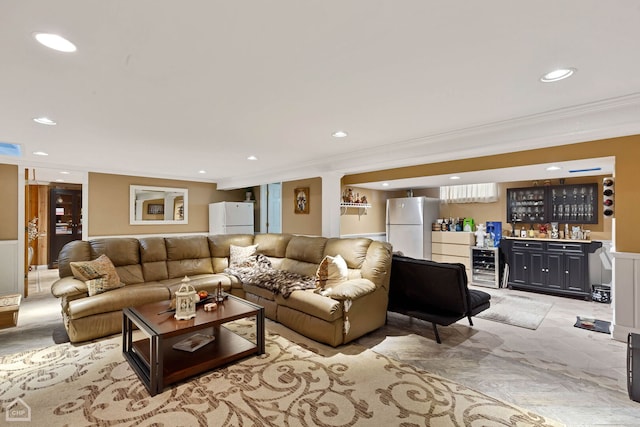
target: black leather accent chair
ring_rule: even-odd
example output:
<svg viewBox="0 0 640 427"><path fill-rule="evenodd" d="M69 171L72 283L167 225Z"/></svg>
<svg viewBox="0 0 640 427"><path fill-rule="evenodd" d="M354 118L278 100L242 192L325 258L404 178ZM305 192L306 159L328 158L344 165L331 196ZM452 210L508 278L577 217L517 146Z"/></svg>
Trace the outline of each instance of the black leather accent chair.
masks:
<svg viewBox="0 0 640 427"><path fill-rule="evenodd" d="M393 254L390 283L388 311L395 312L432 323L437 343L441 343L436 325L447 326L467 316L470 326L474 326L471 317L490 307L490 294L482 291L468 288L466 269L463 264L455 263L441 263L433 261L412 258Z"/></svg>

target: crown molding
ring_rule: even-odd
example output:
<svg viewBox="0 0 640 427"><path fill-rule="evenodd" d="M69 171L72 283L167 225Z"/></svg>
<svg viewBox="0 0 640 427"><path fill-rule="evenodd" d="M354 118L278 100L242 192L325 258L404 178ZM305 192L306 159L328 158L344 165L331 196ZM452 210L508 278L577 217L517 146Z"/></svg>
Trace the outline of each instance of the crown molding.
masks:
<svg viewBox="0 0 640 427"><path fill-rule="evenodd" d="M338 172L344 175L462 159L577 143L601 139L631 135L640 133L640 92L628 95L501 121L478 125L403 141L398 141L349 153L327 157L291 169L271 171L258 175L246 175L222 180L218 182L220 188L232 188L320 176L330 172Z"/></svg>

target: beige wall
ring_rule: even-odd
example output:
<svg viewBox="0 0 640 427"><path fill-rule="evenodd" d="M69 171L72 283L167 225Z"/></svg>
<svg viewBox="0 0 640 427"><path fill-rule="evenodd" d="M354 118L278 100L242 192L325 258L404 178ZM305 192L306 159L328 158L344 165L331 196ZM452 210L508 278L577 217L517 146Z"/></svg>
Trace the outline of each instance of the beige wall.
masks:
<svg viewBox="0 0 640 427"><path fill-rule="evenodd" d="M15 165L0 164L0 177L2 201L2 209L0 209L0 240L17 240L19 231L18 222L18 167Z"/></svg>
<svg viewBox="0 0 640 427"><path fill-rule="evenodd" d="M218 191L215 184L198 182L139 177L131 176L95 173L89 173L89 213L88 217L89 225L88 236L123 235L208 232L209 228L208 219L208 204L220 201L240 201L244 199L244 190ZM129 203L130 185L147 185L152 186L185 188L189 189L188 198L188 224L154 225L129 225Z"/></svg>
<svg viewBox="0 0 640 427"><path fill-rule="evenodd" d="M361 182L376 182L386 180L457 173L471 171L528 165L542 162L563 161L613 156L615 160L615 216L616 226L615 245L618 252L640 253L640 229L636 228L635 219L640 193L640 169L637 162L640 157L640 135L629 136L532 150L444 162L358 174L348 175L343 178L343 185ZM606 233L607 225L603 225L603 230L595 233Z"/></svg>
<svg viewBox="0 0 640 427"><path fill-rule="evenodd" d="M358 234L385 233L385 227L386 205L387 192L349 186L342 189L351 188L354 193L359 193L366 196L368 203L371 204L371 208L365 210L357 208L342 208L340 220L340 234L345 235Z"/></svg>
<svg viewBox="0 0 640 427"><path fill-rule="evenodd" d="M322 183L321 178L312 178L310 179L282 182L282 232L285 233L309 235L322 235ZM294 190L299 187L309 187L309 214L294 214Z"/></svg>

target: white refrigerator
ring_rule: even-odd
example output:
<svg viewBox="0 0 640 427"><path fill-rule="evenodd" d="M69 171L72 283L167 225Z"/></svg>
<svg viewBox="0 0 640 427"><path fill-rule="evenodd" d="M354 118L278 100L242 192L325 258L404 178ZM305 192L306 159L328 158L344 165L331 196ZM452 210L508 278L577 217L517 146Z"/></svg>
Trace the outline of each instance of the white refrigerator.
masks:
<svg viewBox="0 0 640 427"><path fill-rule="evenodd" d="M400 252L407 257L432 260L432 241L431 237L432 225L439 217L439 210L440 200L436 198L418 197L409 197L407 198L396 198L387 200L386 221L386 232L387 242L392 244L394 252Z"/></svg>
<svg viewBox="0 0 640 427"><path fill-rule="evenodd" d="M254 204L249 202L218 202L209 204L209 234L254 234Z"/></svg>

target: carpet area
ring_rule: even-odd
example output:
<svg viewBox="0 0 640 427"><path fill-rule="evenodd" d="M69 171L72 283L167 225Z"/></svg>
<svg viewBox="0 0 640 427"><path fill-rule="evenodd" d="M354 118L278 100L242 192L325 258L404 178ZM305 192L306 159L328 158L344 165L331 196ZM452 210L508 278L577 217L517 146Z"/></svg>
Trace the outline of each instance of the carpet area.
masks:
<svg viewBox="0 0 640 427"><path fill-rule="evenodd" d="M554 426L562 424L493 398L446 379L398 362L359 345L352 344L333 349L302 337L275 323L268 322L267 346L265 355L250 358L167 388L162 394L151 397L122 357L120 336L81 345L66 344L0 357L0 399L3 421L7 405L24 403L31 408L30 416L32 424L49 426L128 425L234 426L245 425L276 426L418 425L439 426L464 425ZM227 327L251 339L254 328L249 321L237 321Z"/></svg>
<svg viewBox="0 0 640 427"><path fill-rule="evenodd" d="M496 289L484 290L491 294L490 308L482 312L475 317L511 325L534 330L540 325L553 305L550 303L533 299L525 296L505 294L504 290Z"/></svg>

